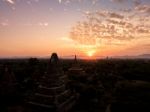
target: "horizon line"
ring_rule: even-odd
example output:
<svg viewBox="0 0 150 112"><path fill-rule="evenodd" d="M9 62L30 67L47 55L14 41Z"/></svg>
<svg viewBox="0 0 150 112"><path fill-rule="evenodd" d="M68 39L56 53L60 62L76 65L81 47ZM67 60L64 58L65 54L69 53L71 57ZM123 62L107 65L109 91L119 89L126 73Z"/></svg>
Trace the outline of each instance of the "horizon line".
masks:
<svg viewBox="0 0 150 112"><path fill-rule="evenodd" d="M145 52L144 54L132 55L114 55L108 56L110 55L102 56L92 56L92 57L80 55L79 56L77 55L76 54L77 58L80 59L93 59L98 58L96 59L103 58L125 58L140 57L140 55L142 59L142 57L145 58L150 58L150 54L148 53L146 54ZM51 57L51 55L47 56L3 56L1 57L0 55L0 59L17 59L18 57L18 59L33 58L45 58L46 59ZM74 59L74 57L75 55L71 55L61 56L58 55L59 58L62 59Z"/></svg>

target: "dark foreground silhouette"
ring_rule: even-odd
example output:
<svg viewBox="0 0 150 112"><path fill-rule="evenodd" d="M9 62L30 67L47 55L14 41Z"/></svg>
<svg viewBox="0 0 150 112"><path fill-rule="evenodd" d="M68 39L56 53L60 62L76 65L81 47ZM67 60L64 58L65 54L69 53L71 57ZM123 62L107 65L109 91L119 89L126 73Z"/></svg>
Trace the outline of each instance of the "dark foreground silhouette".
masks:
<svg viewBox="0 0 150 112"><path fill-rule="evenodd" d="M144 59L129 60L114 59L92 60L81 60L77 59L73 60L69 59L59 59L56 53L53 53L50 59L39 59L35 58L25 59L1 59L0 62L0 112L134 112L138 111L143 112L149 112L150 110L150 60Z"/></svg>

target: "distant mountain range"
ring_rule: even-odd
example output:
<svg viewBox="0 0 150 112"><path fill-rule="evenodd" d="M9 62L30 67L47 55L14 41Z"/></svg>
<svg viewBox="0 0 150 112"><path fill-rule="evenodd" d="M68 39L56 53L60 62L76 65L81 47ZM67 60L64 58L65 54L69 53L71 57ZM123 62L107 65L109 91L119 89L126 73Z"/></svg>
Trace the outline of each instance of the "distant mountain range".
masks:
<svg viewBox="0 0 150 112"><path fill-rule="evenodd" d="M134 59L134 58L137 59L150 59L150 54L139 54L141 55L129 56L131 55L119 56L114 56L111 58L121 58Z"/></svg>

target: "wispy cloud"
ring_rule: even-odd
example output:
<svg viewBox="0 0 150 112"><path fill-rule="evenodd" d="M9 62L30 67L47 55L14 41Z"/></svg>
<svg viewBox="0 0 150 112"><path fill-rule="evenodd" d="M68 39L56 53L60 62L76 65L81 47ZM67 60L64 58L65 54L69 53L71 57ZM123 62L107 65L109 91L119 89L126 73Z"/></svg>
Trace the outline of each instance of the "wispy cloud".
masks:
<svg viewBox="0 0 150 112"><path fill-rule="evenodd" d="M142 3L141 0L133 0L134 5L137 6L138 6Z"/></svg>
<svg viewBox="0 0 150 112"><path fill-rule="evenodd" d="M110 18L116 18L123 19L125 17L123 15L113 12L109 12L108 14Z"/></svg>
<svg viewBox="0 0 150 112"><path fill-rule="evenodd" d="M32 23L27 22L27 23L22 24L20 25L27 26L35 26L46 27L50 24L48 22L44 22Z"/></svg>
<svg viewBox="0 0 150 112"><path fill-rule="evenodd" d="M148 5L137 5L139 6L135 7L135 11L136 10L142 13L146 13L150 14L150 6Z"/></svg>
<svg viewBox="0 0 150 112"><path fill-rule="evenodd" d="M4 0L7 2L11 4L15 4L14 0Z"/></svg>
<svg viewBox="0 0 150 112"><path fill-rule="evenodd" d="M63 2L61 1L63 0L59 0L59 3Z"/></svg>
<svg viewBox="0 0 150 112"><path fill-rule="evenodd" d="M8 19L4 20L0 23L1 26L9 26Z"/></svg>
<svg viewBox="0 0 150 112"><path fill-rule="evenodd" d="M39 22L38 25L41 26L45 26L45 27L49 25L49 23L47 22Z"/></svg>
<svg viewBox="0 0 150 112"><path fill-rule="evenodd" d="M39 2L39 0L34 0L35 2Z"/></svg>
<svg viewBox="0 0 150 112"><path fill-rule="evenodd" d="M125 0L111 0L109 1L121 3L122 2L127 1Z"/></svg>
<svg viewBox="0 0 150 112"><path fill-rule="evenodd" d="M122 19L124 18L124 16L120 14L115 12L103 11L99 11L95 12L100 16L105 17L115 18ZM89 12L88 14L90 14Z"/></svg>
<svg viewBox="0 0 150 112"><path fill-rule="evenodd" d="M73 40L68 37L61 37L61 40L68 42L72 42Z"/></svg>
<svg viewBox="0 0 150 112"><path fill-rule="evenodd" d="M7 26L10 25L6 22L2 22L1 25L3 26Z"/></svg>

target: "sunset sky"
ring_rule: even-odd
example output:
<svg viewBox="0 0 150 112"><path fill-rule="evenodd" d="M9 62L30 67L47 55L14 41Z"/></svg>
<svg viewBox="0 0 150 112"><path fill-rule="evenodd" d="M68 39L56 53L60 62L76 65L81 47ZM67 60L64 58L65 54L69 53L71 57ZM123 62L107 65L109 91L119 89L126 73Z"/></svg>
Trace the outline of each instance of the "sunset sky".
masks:
<svg viewBox="0 0 150 112"><path fill-rule="evenodd" d="M53 52L57 52L59 56L71 56L75 54L79 56L88 57L106 56L135 55L142 54L146 54L150 53L150 0L0 0L0 57L11 57L18 56L16 57L33 56L40 57L49 56Z"/></svg>

